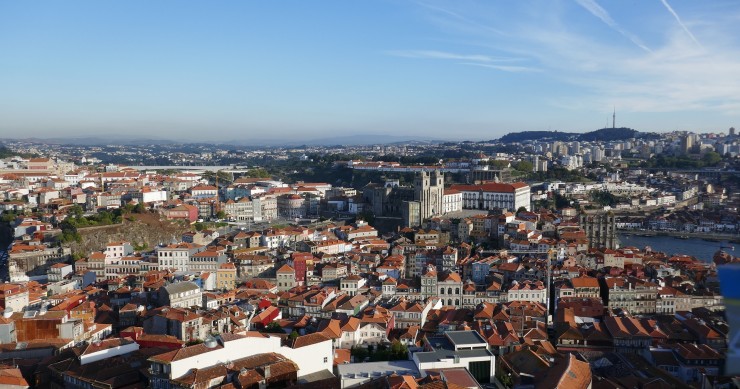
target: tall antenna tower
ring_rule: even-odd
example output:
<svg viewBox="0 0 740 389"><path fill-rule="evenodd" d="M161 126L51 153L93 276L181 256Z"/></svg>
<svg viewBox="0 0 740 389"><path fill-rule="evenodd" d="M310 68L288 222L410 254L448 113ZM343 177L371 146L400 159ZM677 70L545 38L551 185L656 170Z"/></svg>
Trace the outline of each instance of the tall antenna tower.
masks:
<svg viewBox="0 0 740 389"><path fill-rule="evenodd" d="M613 129L616 128L615 125L616 111L614 106L613 116L612 127Z"/></svg>

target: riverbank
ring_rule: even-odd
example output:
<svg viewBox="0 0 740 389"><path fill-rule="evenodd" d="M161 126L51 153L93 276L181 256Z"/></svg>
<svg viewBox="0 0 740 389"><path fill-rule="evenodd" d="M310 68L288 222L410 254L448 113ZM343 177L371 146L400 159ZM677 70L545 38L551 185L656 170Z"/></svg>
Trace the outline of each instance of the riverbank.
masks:
<svg viewBox="0 0 740 389"><path fill-rule="evenodd" d="M654 251L663 252L669 255L689 255L706 262L711 262L715 253L722 249L734 256L738 255L740 248L735 249L735 244L726 240L722 240L718 242L712 242L697 238L681 239L671 236L662 236L658 235L646 236L641 236L636 234L626 235L621 233L618 235L621 247L631 246L636 247L642 250L649 246Z"/></svg>
<svg viewBox="0 0 740 389"><path fill-rule="evenodd" d="M687 237L691 239L709 239L719 241L727 241L733 243L740 243L740 234L708 233L689 232L677 231L665 231L643 230L620 230L616 231L621 235L631 235L649 237L655 236L678 237Z"/></svg>

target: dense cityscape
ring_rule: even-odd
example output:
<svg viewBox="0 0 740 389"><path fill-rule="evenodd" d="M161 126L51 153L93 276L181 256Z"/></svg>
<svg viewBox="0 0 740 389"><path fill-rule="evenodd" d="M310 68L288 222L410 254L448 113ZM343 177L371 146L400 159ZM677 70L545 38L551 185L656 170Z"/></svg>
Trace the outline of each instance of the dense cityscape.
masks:
<svg viewBox="0 0 740 389"><path fill-rule="evenodd" d="M222 144L139 141L85 144L37 139L5 139L0 154L0 194L4 239L0 259L0 302L4 313L0 325L0 385L5 388L486 388L732 388L739 384L740 346L732 313L738 302L720 273L740 262L734 247L740 244L740 138L734 128L716 133L669 132L647 133L619 127L613 126L588 133L524 131L488 141L410 141L261 147Z"/></svg>

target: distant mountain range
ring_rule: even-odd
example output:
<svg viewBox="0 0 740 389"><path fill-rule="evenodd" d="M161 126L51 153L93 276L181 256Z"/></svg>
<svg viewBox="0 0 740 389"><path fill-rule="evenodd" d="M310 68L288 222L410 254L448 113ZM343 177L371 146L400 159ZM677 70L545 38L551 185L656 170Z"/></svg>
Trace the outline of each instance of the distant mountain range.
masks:
<svg viewBox="0 0 740 389"><path fill-rule="evenodd" d="M289 140L285 139L249 138L234 139L219 144L242 146L251 146L255 147L264 146L274 147L281 146L293 147L302 145L311 146L354 145L363 146L367 145L434 144L445 142L450 140L426 139L416 139L412 136L380 135L376 134L359 134L326 138ZM132 138L113 136L109 137L78 137L56 138L25 138L13 140L51 144L90 146L115 145L135 146L185 144L206 144L211 142L195 141L176 142L168 139Z"/></svg>
<svg viewBox="0 0 740 389"><path fill-rule="evenodd" d="M115 145L137 146L150 145L169 145L183 142L175 142L171 140L163 139L135 138L118 137L112 136L103 138L97 137L75 137L53 138L30 138L8 139L9 140L44 143L49 144L69 145L92 146Z"/></svg>
<svg viewBox="0 0 740 389"><path fill-rule="evenodd" d="M298 140L283 140L247 138L234 140L228 144L251 146L299 146L303 145L310 146L351 145L363 146L368 145L418 144L433 144L445 142L447 140L429 139L416 139L412 136L401 136L381 134L358 134L326 138L322 138Z"/></svg>
<svg viewBox="0 0 740 389"><path fill-rule="evenodd" d="M140 138L127 138L121 135L115 135L103 137L82 137L33 138L16 139L22 141L66 145L92 146L111 145L140 146L153 145L160 146L178 144L218 144L238 146L261 147L268 147L325 146L341 145L346 146L389 145L424 145L465 141L465 139L420 139L413 136L378 134L357 134L311 139L276 139L245 137L217 143L198 141L185 142L166 139ZM640 132L633 129L623 128L605 128L585 133L575 133L555 131L528 131L508 133L498 140L503 143L521 142L535 140L562 141L616 141L634 138L649 138L658 137L657 134Z"/></svg>
<svg viewBox="0 0 740 389"><path fill-rule="evenodd" d="M555 131L531 131L517 132L509 133L498 140L504 143L520 142L536 140L561 141L617 141L626 140L632 138L649 138L657 135L650 133L645 133L625 127L619 128L606 128L584 133L574 133Z"/></svg>

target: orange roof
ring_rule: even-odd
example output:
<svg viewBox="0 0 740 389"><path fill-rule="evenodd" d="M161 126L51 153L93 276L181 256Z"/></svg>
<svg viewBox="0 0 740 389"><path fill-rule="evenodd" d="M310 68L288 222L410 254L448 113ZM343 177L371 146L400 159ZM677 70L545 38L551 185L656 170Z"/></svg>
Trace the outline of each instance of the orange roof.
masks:
<svg viewBox="0 0 740 389"><path fill-rule="evenodd" d="M320 343L324 341L330 340L330 338L325 335L321 333L314 333L307 335L301 336L295 339L292 348L298 348Z"/></svg>
<svg viewBox="0 0 740 389"><path fill-rule="evenodd" d="M334 352L334 365L350 363L351 351L350 349L335 349Z"/></svg>
<svg viewBox="0 0 740 389"><path fill-rule="evenodd" d="M452 273L448 273L442 281L461 282L461 278L457 273L453 272Z"/></svg>
<svg viewBox="0 0 740 389"><path fill-rule="evenodd" d="M28 383L22 375L20 370L17 368L8 368L0 370L0 386L6 387L6 385L9 387L15 386L22 387L29 387Z"/></svg>
<svg viewBox="0 0 740 389"><path fill-rule="evenodd" d="M293 268L286 264L285 264L276 272L279 273L294 273L295 271Z"/></svg>
<svg viewBox="0 0 740 389"><path fill-rule="evenodd" d="M191 188L191 191L199 191L197 190L204 191L217 191L217 189L215 186L201 185L199 186L195 186Z"/></svg>
<svg viewBox="0 0 740 389"><path fill-rule="evenodd" d="M598 279L593 277L587 276L582 276L580 277L576 277L571 280L574 288L584 288L588 287L597 288L599 287Z"/></svg>

